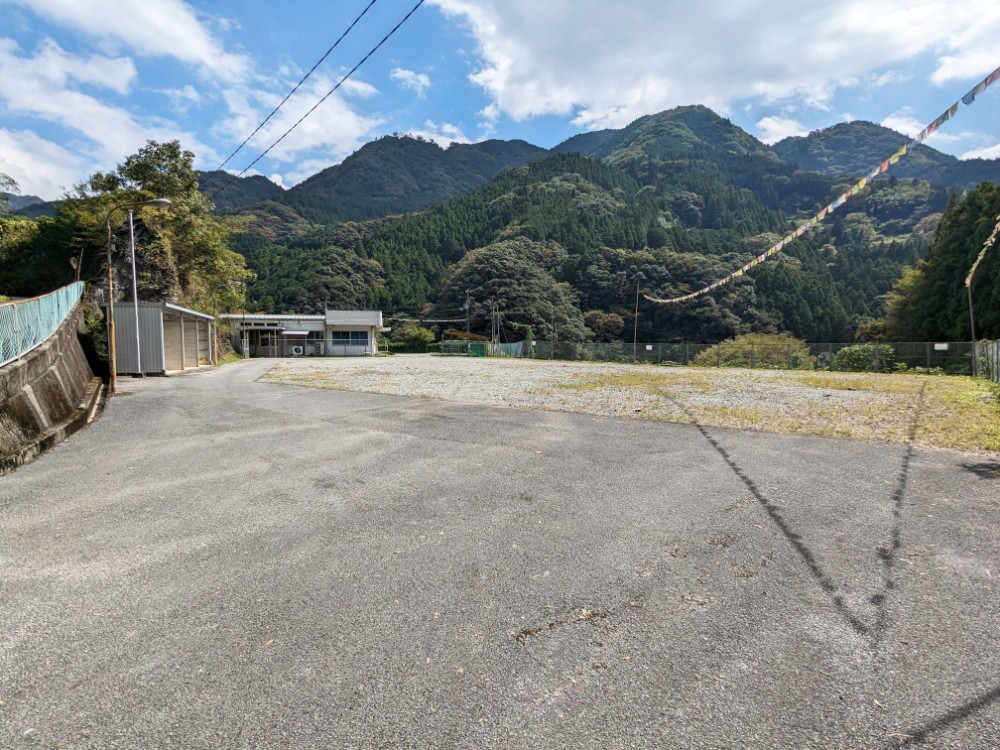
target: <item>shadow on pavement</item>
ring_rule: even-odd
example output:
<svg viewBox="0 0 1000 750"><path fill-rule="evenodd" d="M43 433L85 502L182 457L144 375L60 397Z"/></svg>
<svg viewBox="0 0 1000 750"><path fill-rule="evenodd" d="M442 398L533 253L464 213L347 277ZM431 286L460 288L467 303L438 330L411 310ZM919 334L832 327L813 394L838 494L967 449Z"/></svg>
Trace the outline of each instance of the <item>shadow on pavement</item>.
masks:
<svg viewBox="0 0 1000 750"><path fill-rule="evenodd" d="M989 691L976 697L959 707L947 712L938 718L934 719L911 731L898 733L897 737L899 741L886 747L901 747L923 743L932 734L940 731L962 720L1000 700L1000 684Z"/></svg>
<svg viewBox="0 0 1000 750"><path fill-rule="evenodd" d="M896 587L894 576L897 555L902 546L901 538L902 507L910 475L910 469L914 452L913 443L924 405L925 385L920 391L908 434L907 449L903 457L892 498L892 525L888 544L877 549L876 553L883 566L883 584L870 600L876 611L874 624L867 624L848 607L831 577L825 572L801 537L781 514L779 507L764 495L754 481L735 461L721 443L678 402L694 425L747 488L805 564L811 575L831 601L838 613L857 634L870 639L872 649L877 651L889 622L887 610L889 595Z"/></svg>

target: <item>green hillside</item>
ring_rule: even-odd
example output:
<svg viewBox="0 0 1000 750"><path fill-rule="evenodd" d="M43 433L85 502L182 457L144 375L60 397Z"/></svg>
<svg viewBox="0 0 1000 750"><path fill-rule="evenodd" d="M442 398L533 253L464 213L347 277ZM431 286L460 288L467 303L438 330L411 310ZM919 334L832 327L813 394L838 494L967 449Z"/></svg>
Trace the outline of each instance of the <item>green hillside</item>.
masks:
<svg viewBox="0 0 1000 750"><path fill-rule="evenodd" d="M240 208L269 200L280 200L285 192L282 188L261 175L252 175L233 179L232 175L222 171L203 172L197 172L200 191L210 199L219 213L228 213Z"/></svg>
<svg viewBox="0 0 1000 750"><path fill-rule="evenodd" d="M522 141L490 141L474 144L454 144L445 150L431 141L408 136L387 136L364 146L340 164L324 170L291 189L284 195L284 201L309 221L321 223L349 220L362 220L421 210L442 202L481 184L508 168L522 165L547 155L546 151Z"/></svg>
<svg viewBox="0 0 1000 750"><path fill-rule="evenodd" d="M402 216L308 227L299 216L281 218L272 211L260 226L236 236L236 244L260 277L250 295L258 307L271 312L321 310L324 305L354 305L362 296L367 306L416 315L463 317L468 296L473 330L488 331L491 305L500 306L505 338L519 339L529 327L535 336L565 339L625 335L634 321L635 286L656 296L672 296L699 288L756 255L844 189L843 180L790 166L757 140L704 107L683 107L639 120L621 131L604 131L592 138L577 137L553 150L563 152L510 170L437 206ZM784 253L727 288L681 306L640 305L639 336L648 340L716 340L748 331L788 331L812 340L849 340L859 322L884 315L884 299L906 266L921 259L949 193L918 180L892 178L878 181L846 209L790 246ZM573 153L587 147L593 155Z"/></svg>
<svg viewBox="0 0 1000 750"><path fill-rule="evenodd" d="M826 174L850 177L861 177L911 139L906 136L871 122L855 121L840 124L799 137L789 137L773 145L773 150L780 158L801 168ZM942 153L924 144L918 144L892 170L894 175L925 180L938 185L968 190L983 181L1000 182L1000 160L969 159L964 161Z"/></svg>

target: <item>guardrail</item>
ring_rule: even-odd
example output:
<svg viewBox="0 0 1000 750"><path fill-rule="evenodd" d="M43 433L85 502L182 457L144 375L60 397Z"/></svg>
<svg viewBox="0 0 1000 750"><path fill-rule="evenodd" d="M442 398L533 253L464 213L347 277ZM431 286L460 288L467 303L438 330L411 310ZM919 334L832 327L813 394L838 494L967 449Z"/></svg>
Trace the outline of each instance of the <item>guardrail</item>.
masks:
<svg viewBox="0 0 1000 750"><path fill-rule="evenodd" d="M80 299L84 289L83 282L77 282L42 296L0 304L0 367L20 358L38 346L55 333Z"/></svg>

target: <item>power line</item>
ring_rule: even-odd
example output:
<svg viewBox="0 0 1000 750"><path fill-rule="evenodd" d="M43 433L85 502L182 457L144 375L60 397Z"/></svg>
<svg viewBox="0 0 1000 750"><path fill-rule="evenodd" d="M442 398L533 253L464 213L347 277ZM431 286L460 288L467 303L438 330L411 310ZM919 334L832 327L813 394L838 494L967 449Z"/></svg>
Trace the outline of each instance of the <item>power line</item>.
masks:
<svg viewBox="0 0 1000 750"><path fill-rule="evenodd" d="M312 67L271 112L243 142L217 167L216 171L220 171L267 123L312 74L325 60L378 0L371 0L367 7L361 12L326 52Z"/></svg>
<svg viewBox="0 0 1000 750"><path fill-rule="evenodd" d="M346 74L339 80L337 84L284 133L251 163L229 181L209 196L210 200L233 184L280 143L327 99L334 93L390 38L395 34L398 30L416 11L426 0L418 0L411 10Z"/></svg>

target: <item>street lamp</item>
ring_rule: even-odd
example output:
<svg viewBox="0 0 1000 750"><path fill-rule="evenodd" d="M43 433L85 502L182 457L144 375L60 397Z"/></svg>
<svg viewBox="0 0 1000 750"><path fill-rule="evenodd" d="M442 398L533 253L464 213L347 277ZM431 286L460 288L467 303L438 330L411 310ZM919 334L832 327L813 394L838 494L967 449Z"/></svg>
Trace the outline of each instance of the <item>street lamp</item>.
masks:
<svg viewBox="0 0 1000 750"><path fill-rule="evenodd" d="M972 339L973 349L974 375L978 362L977 339L976 334L973 304L972 287L974 276L987 251L996 241L998 234L1000 234L1000 215L998 215L996 225L989 236L984 243L982 249L971 267L965 280L965 285L967 290L970 318L970 331Z"/></svg>
<svg viewBox="0 0 1000 750"><path fill-rule="evenodd" d="M117 370L113 278L113 263L112 259L113 239L110 221L111 214L115 211L124 208L128 209L129 220L133 299L135 306L135 320L138 370L142 371L140 350L138 308L134 233L133 210L138 206L149 205L159 208L165 208L171 206L171 200L164 198L158 198L147 201L124 203L113 206L106 212L105 221L107 229L107 249L108 312L109 362L109 393L117 393Z"/></svg>

